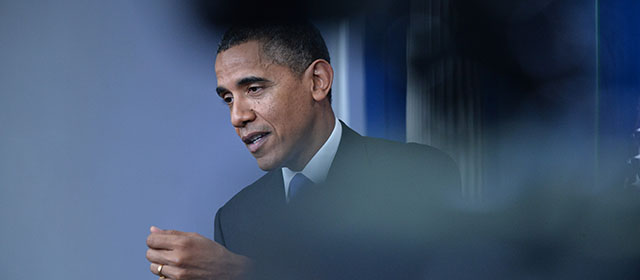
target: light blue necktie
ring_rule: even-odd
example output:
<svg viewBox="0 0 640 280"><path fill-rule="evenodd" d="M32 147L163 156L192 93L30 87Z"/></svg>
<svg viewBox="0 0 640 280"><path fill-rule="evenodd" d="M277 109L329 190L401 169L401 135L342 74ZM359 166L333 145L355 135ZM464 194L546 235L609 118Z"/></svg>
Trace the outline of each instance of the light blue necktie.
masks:
<svg viewBox="0 0 640 280"><path fill-rule="evenodd" d="M288 195L288 200L291 201L297 196L298 196L302 193L307 189L313 185L313 182L301 173L297 173L292 179L290 182L289 186Z"/></svg>

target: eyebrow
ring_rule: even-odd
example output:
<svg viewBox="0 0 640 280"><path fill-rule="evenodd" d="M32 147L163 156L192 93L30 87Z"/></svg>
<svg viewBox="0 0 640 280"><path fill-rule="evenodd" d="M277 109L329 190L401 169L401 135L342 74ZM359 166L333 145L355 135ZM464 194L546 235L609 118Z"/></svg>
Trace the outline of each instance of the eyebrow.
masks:
<svg viewBox="0 0 640 280"><path fill-rule="evenodd" d="M249 76L241 79L236 82L236 85L240 87L241 86L246 86L246 85L258 82L272 82L269 80L261 77L253 76ZM224 93L229 92L229 90L223 87L217 87L215 91L219 94L217 95L222 95Z"/></svg>
<svg viewBox="0 0 640 280"><path fill-rule="evenodd" d="M241 79L236 83L238 87L239 86L243 86L254 83L259 82L271 82L265 78L253 76L249 76Z"/></svg>

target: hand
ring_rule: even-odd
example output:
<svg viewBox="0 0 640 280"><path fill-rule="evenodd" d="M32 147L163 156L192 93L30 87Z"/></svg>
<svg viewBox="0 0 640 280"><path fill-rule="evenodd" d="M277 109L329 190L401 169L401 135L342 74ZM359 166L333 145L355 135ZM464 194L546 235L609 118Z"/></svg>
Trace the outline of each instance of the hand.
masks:
<svg viewBox="0 0 640 280"><path fill-rule="evenodd" d="M244 256L232 253L221 245L196 233L188 233L172 230L162 230L156 227L152 226L150 230L151 232L147 239L148 250L146 256L151 263L150 268L152 273L159 275L157 270L159 265L163 265L161 275L170 279L244 279L247 275L251 264L251 260Z"/></svg>

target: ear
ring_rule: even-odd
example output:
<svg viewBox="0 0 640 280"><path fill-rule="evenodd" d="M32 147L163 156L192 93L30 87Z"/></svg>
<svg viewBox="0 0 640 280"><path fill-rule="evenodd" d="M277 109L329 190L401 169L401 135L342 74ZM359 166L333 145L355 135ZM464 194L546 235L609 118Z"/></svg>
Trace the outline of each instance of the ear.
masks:
<svg viewBox="0 0 640 280"><path fill-rule="evenodd" d="M333 78L333 70L330 64L326 60L322 59L317 59L309 66L307 70L312 79L311 89L314 100L319 101L326 99L329 92L332 86Z"/></svg>

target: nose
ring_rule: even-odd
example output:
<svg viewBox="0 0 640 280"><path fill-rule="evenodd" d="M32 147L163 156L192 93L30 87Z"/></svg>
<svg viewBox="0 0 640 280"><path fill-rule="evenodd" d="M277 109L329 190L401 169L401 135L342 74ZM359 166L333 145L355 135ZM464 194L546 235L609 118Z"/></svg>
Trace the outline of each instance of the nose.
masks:
<svg viewBox="0 0 640 280"><path fill-rule="evenodd" d="M234 100L231 110L231 122L234 127L238 128L243 127L248 123L254 120L256 116L254 111L250 103L242 98L238 98Z"/></svg>

